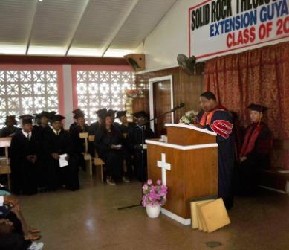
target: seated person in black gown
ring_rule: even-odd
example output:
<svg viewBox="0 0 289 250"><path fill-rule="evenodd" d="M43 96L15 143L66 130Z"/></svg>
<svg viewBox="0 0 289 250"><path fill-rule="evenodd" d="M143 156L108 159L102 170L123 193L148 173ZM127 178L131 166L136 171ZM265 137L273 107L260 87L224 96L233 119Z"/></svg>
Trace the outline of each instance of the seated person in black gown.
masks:
<svg viewBox="0 0 289 250"><path fill-rule="evenodd" d="M95 144L96 150L100 158L104 160L105 164L105 168L106 180L107 184L111 185L115 185L117 182L122 180L123 154L123 137L121 133L112 123L113 120L111 116L111 113L107 112L103 117L104 124L100 126L97 132L95 140Z"/></svg>
<svg viewBox="0 0 289 250"><path fill-rule="evenodd" d="M15 115L10 115L6 117L5 125L0 131L0 137L11 137L20 129L14 125L18 124L17 123Z"/></svg>
<svg viewBox="0 0 289 250"><path fill-rule="evenodd" d="M129 182L133 177L132 164L133 166L132 158L133 160L133 152L134 151L130 150L128 139L128 137L129 131L133 129L135 127L135 123L131 122L130 122L127 120L126 111L118 111L117 114L117 119L118 117L121 123L118 127L124 138L124 155L126 164L126 170L124 174L124 182Z"/></svg>
<svg viewBox="0 0 289 250"><path fill-rule="evenodd" d="M72 126L70 126L70 130L69 130L71 137L73 143L77 153L79 162L78 161L78 166L80 166L85 172L85 161L83 153L85 152L85 140L84 138L80 138L80 133L87 132L89 132L89 127L86 123L85 125L85 114L81 110L78 112L74 111L74 118L76 122L76 124Z"/></svg>
<svg viewBox="0 0 289 250"><path fill-rule="evenodd" d="M258 182L258 174L261 169L268 169L270 165L270 153L272 146L272 140L273 142L272 134L270 130L266 124L262 121L263 113L268 109L265 107L257 104L252 103L248 107L250 114L250 118L251 124L246 128L244 140L242 144L240 155L239 177L240 179L237 189L239 194L249 194L253 193L256 189Z"/></svg>

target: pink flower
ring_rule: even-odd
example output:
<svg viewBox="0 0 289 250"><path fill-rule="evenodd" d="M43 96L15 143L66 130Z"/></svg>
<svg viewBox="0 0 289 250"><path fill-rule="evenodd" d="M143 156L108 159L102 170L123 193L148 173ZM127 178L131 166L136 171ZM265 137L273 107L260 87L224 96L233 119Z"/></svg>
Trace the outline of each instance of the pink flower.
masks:
<svg viewBox="0 0 289 250"><path fill-rule="evenodd" d="M153 183L151 179L149 179L146 184L144 184L142 188L143 190L142 205L145 206L149 204L154 205L164 205L166 200L167 188L165 185L161 185L161 181L159 180L158 180L156 185L153 185Z"/></svg>

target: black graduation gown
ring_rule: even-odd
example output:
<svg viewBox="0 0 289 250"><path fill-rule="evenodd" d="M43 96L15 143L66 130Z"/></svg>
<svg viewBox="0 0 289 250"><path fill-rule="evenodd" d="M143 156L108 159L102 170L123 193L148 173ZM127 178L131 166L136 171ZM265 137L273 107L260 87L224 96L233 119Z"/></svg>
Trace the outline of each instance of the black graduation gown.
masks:
<svg viewBox="0 0 289 250"><path fill-rule="evenodd" d="M70 127L70 129L69 131L73 145L75 149L75 151L78 156L79 163L78 161L77 165L82 167L81 168L84 170L85 170L85 162L83 154L85 151L85 139L79 137L79 134L82 132L88 132L89 130L89 126L87 125L83 126L85 127L83 128L77 125Z"/></svg>
<svg viewBox="0 0 289 250"><path fill-rule="evenodd" d="M115 181L120 181L122 176L123 166L123 149L113 149L112 150L111 145L123 145L123 137L119 130L112 126L111 131L112 132L108 132L104 127L99 128L97 132L95 140L95 146L99 157L103 159L105 163L105 166L106 176L110 176Z"/></svg>
<svg viewBox="0 0 289 250"><path fill-rule="evenodd" d="M119 127L119 129L123 136L124 140L124 149L123 147L124 156L126 163L126 173L125 173L128 178L131 179L133 178L133 150L131 150L131 148L129 144L128 136L130 131L135 127L135 123L129 122L127 126L123 124L122 123Z"/></svg>
<svg viewBox="0 0 289 250"><path fill-rule="evenodd" d="M32 163L31 161L27 160L27 156L32 155L38 156L39 144L36 134L32 131L31 139L30 137L29 141L22 132L20 129L12 138L10 148L11 170L12 192L17 194L21 193L29 195L33 194L37 192L37 163Z"/></svg>
<svg viewBox="0 0 289 250"><path fill-rule="evenodd" d="M217 133L216 141L218 145L218 197L222 198L227 208L231 208L233 205L233 177L234 173L235 153L235 142L233 133L230 133L229 137L227 138L222 137L221 135ZM211 120L210 125L212 125L215 121L228 122L233 125L233 117L230 112L223 110L218 110L214 112ZM208 125L205 127L212 132L212 127Z"/></svg>
<svg viewBox="0 0 289 250"><path fill-rule="evenodd" d="M50 189L52 190L57 188L62 185L65 185L66 189L75 190L79 189L79 185L78 168L77 164L78 160L76 152L70 136L68 131L61 130L58 136L52 130L46 134L45 142L46 146L46 153L48 158L49 168L49 172L47 176L48 180L47 181ZM52 153L56 153L60 155L63 154L68 154L68 166L63 167L59 168L59 160L57 160L52 157Z"/></svg>
<svg viewBox="0 0 289 250"><path fill-rule="evenodd" d="M50 126L46 125L48 126L42 127L44 126L35 126L36 135L37 135L39 143L38 160L38 173L37 171L38 187L39 187L43 189L48 189L49 186L47 177L49 174L49 164L48 166L49 159L48 155L46 152L46 144L45 139L47 134L51 133L52 130Z"/></svg>
<svg viewBox="0 0 289 250"><path fill-rule="evenodd" d="M142 148L141 144L145 144L145 140L148 139L153 138L154 134L152 130L147 126L139 127L141 126L136 125L131 129L129 130L128 139L129 147L134 157L133 161L134 163L134 168L135 174L138 180L144 183L147 179L147 150Z"/></svg>
<svg viewBox="0 0 289 250"><path fill-rule="evenodd" d="M7 127L3 127L0 131L0 136L1 138L6 137L13 136L16 132L20 130L21 129L15 126L9 127L5 126Z"/></svg>

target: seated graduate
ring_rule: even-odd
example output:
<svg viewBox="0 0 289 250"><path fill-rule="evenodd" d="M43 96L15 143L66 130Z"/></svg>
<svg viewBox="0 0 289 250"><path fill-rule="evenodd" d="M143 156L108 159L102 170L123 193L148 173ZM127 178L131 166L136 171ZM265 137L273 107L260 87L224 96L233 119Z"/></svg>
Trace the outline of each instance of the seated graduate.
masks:
<svg viewBox="0 0 289 250"><path fill-rule="evenodd" d="M139 181L143 182L147 181L147 155L146 148L144 147L146 138L147 139L149 139L154 137L154 133L153 132L150 128L148 123L149 117L147 113L143 111L141 111L133 114L136 124L133 128L129 130L128 139L130 149L133 154L134 171L136 176Z"/></svg>
<svg viewBox="0 0 289 250"><path fill-rule="evenodd" d="M32 120L33 116L29 115L23 115L19 117L22 119L22 130L17 131L15 135L12 138L10 148L11 172L12 192L16 194L20 194L31 195L37 193L37 164L36 164L39 147L39 143L36 135L33 131Z"/></svg>
<svg viewBox="0 0 289 250"><path fill-rule="evenodd" d="M96 111L97 119L97 121L91 124L89 128L89 135L93 135L96 136L98 130L104 122L103 118L107 112L107 109L103 108ZM90 141L89 140L88 146L88 150L89 152L92 157L95 157L95 143Z"/></svg>
<svg viewBox="0 0 289 250"><path fill-rule="evenodd" d="M124 149L123 147L125 162L126 160L126 171L124 174L124 182L129 182L133 177L133 161L132 163L133 157L133 152L129 146L128 135L130 130L131 130L135 127L135 123L131 122L128 121L126 115L127 111L118 111L116 117L120 120L121 124L120 123L119 129L122 134L124 138Z"/></svg>
<svg viewBox="0 0 289 250"><path fill-rule="evenodd" d="M252 103L248 107L249 111L251 124L246 128L244 140L241 148L240 157L239 173L240 181L239 185L240 185L237 189L240 194L248 194L253 193L256 189L258 182L258 172L262 169L268 169L270 166L270 153L272 148L273 140L272 134L270 130L266 124L262 121L263 115L267 108L261 105Z"/></svg>
<svg viewBox="0 0 289 250"><path fill-rule="evenodd" d="M104 120L104 124L100 126L97 132L95 139L95 147L99 157L103 159L105 163L105 170L106 180L107 184L111 185L115 185L117 182L122 180L123 154L123 137L120 131L114 126L112 122L113 120L111 116L112 114L108 112L101 118Z"/></svg>
<svg viewBox="0 0 289 250"><path fill-rule="evenodd" d="M61 115L54 115L52 119L52 130L46 134L45 142L46 146L46 152L48 156L49 162L49 171L46 176L47 176L48 187L50 190L54 190L59 187L63 185L70 190L78 190L79 188L78 166L77 165L78 160L76 152L70 136L68 131L64 130L63 127L62 120L66 118ZM63 156L63 154L68 162L68 166L60 167L59 162L60 156Z"/></svg>
<svg viewBox="0 0 289 250"><path fill-rule="evenodd" d="M17 125L16 116L14 115L10 115L6 117L5 125L0 131L0 136L1 138L6 137L11 137L20 129L15 125Z"/></svg>
<svg viewBox="0 0 289 250"><path fill-rule="evenodd" d="M76 122L77 123L73 126L70 126L70 130L69 130L71 137L73 143L76 150L76 152L78 155L78 159L79 161L78 166L80 166L84 171L85 169L85 162L83 154L85 151L85 140L84 138L80 138L79 134L83 132L87 132L89 131L89 127L86 123L85 125L85 114L80 109L78 112L74 111L74 118Z"/></svg>
<svg viewBox="0 0 289 250"><path fill-rule="evenodd" d="M91 124L90 128L89 129L89 134L92 135L96 135L97 133L98 128L102 125L103 125L104 121L103 118L107 112L107 109L105 108L103 108L96 111L97 118L97 121Z"/></svg>

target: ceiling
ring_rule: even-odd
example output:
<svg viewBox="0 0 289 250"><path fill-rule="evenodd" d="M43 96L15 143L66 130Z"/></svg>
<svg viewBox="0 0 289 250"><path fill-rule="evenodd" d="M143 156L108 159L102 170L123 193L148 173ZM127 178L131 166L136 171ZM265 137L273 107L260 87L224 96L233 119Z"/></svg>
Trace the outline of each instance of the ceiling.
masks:
<svg viewBox="0 0 289 250"><path fill-rule="evenodd" d="M41 0L0 0L0 54L69 56L120 57L133 52L156 26L177 0Z"/></svg>

